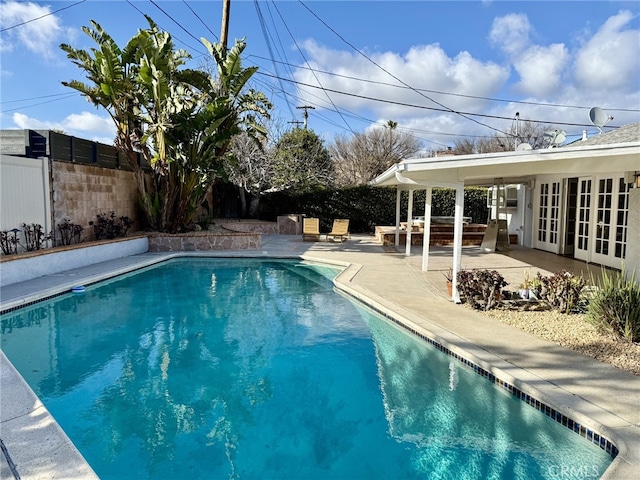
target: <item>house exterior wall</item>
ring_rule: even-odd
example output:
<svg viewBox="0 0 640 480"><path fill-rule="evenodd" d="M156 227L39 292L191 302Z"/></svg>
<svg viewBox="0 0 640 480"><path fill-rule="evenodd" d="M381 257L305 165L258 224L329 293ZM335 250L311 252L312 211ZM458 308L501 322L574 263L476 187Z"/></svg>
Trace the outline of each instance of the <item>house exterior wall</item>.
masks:
<svg viewBox="0 0 640 480"><path fill-rule="evenodd" d="M638 213L639 204L632 205L631 200L637 202L638 189L628 190L629 205L622 205L622 200L628 186L622 185L625 172L611 172L603 174L580 173L572 176L564 175L545 175L536 177L533 199L533 211L531 227L533 236L532 247L556 254L570 254L578 259L619 269L635 263L639 255L637 241L632 240L640 237L640 231ZM568 178L578 178L578 205L576 211L570 216L567 203ZM575 233L573 246L569 247L565 244L567 232ZM626 223L622 228L617 224L618 220L626 217ZM626 237L626 251L621 245L621 237ZM575 226L568 221L571 216L576 219ZM581 204L584 212L580 212Z"/></svg>
<svg viewBox="0 0 640 480"><path fill-rule="evenodd" d="M527 186L523 189L524 199L521 207L523 219L523 229L522 236L523 238L522 245L528 248L533 248L533 211L535 188L535 181L532 184Z"/></svg>
<svg viewBox="0 0 640 480"><path fill-rule="evenodd" d="M54 161L52 165L52 174L54 221L56 225L67 219L76 224L82 225L89 233L89 221L95 221L97 215L102 213L109 214L112 210L117 217L124 216L131 218L135 223L138 219L137 208L138 203L137 199L138 191L134 174L130 171L91 166L73 163Z"/></svg>
<svg viewBox="0 0 640 480"><path fill-rule="evenodd" d="M635 271L635 279L640 284L640 188L634 188L629 191L629 208L626 258L624 264L624 269L629 279Z"/></svg>

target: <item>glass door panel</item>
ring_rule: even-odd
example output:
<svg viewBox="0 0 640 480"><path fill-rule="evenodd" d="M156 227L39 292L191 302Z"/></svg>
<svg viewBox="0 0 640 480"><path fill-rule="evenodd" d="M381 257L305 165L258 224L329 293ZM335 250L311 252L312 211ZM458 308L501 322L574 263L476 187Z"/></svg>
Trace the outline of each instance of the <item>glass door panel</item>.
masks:
<svg viewBox="0 0 640 480"><path fill-rule="evenodd" d="M583 177L578 179L578 196L576 217L575 248L574 257L584 261L589 261L589 252L590 244L589 240L590 228L592 178Z"/></svg>
<svg viewBox="0 0 640 480"><path fill-rule="evenodd" d="M538 205L537 238L537 248L555 253L558 253L558 246L560 222L561 198L561 182L548 182L539 184L538 195Z"/></svg>

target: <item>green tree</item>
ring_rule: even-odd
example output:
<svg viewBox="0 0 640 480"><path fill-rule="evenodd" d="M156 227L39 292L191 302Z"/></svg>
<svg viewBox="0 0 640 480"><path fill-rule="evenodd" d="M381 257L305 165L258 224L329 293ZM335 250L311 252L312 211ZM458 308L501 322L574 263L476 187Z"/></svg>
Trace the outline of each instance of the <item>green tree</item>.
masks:
<svg viewBox="0 0 640 480"><path fill-rule="evenodd" d="M229 52L202 39L217 67L217 77L201 71L181 68L190 56L187 52L175 49L170 35L158 29L157 25L148 17L149 28L138 32L122 50L96 22L82 29L99 45L88 52L63 44L62 48L73 62L86 73L88 82L71 81L62 83L79 91L93 103L104 108L116 124L116 147L126 153L136 178L147 223L154 229L173 232L182 230L193 218L202 199L219 172L233 136L244 130L253 137L267 134L255 120L255 115L267 115L270 105L263 94L252 90L245 92L245 85L256 69L242 69L240 56L245 47L244 41L238 41ZM137 159L138 151L151 167L150 181Z"/></svg>
<svg viewBox="0 0 640 480"><path fill-rule="evenodd" d="M138 97L135 92L137 66L134 62L139 36L133 37L122 51L109 34L105 32L97 22L91 21L92 28L82 27L83 32L92 38L97 45L91 52L74 48L66 44L59 45L72 62L85 72L88 83L75 80L61 83L78 91L96 106L104 108L116 125L115 147L124 152L135 175L144 212L150 222L152 207L149 201L148 188L143 169L138 160L137 152L142 132L136 122L134 107L139 110Z"/></svg>
<svg viewBox="0 0 640 480"><path fill-rule="evenodd" d="M174 147L175 158L179 160L171 170L169 224L170 230L175 231L192 220L207 191L213 184L216 178L224 177L224 165L233 153L230 149L235 138L241 135L255 145L261 146L266 138L266 131L259 119L269 117L270 104L262 92L244 88L258 67L242 68L241 55L246 45L243 41L238 41L228 52L223 50L220 44L214 44L202 39L217 67L217 75L208 77L204 84L198 85L202 97L192 109L184 110L173 119L175 127L170 133L171 143Z"/></svg>
<svg viewBox="0 0 640 480"><path fill-rule="evenodd" d="M312 130L296 128L282 135L275 146L275 162L273 166L273 176L272 181L275 188L279 190L290 189L296 191L305 191L320 186L325 186L333 184L333 169L330 155L321 138Z"/></svg>

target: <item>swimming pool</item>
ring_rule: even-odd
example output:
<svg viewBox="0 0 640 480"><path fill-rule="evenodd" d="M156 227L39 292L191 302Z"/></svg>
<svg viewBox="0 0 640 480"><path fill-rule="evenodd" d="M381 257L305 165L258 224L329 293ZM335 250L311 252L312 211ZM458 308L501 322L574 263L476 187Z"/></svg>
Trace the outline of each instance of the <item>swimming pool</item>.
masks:
<svg viewBox="0 0 640 480"><path fill-rule="evenodd" d="M124 471L138 478L556 478L561 471L573 475L561 478L598 478L612 460L607 453L435 348L332 290L331 278L336 272L331 268L289 261L179 259L87 288L84 294L68 294L2 316L2 347L101 478L121 478Z"/></svg>

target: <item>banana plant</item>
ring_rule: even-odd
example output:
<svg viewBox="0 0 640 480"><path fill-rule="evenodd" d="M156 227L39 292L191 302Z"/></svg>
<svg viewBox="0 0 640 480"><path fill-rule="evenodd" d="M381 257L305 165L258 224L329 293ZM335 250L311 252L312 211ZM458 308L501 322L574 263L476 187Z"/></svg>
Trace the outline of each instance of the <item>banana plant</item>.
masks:
<svg viewBox="0 0 640 480"><path fill-rule="evenodd" d="M60 46L75 65L85 72L87 82L73 80L62 84L78 91L95 105L106 110L116 125L115 146L125 153L135 174L147 223L154 230L175 232L182 230L192 219L201 201L219 173L232 138L244 130L255 139L267 133L256 118L268 116L271 105L261 92L245 89L256 68L242 68L241 55L246 45L242 39L227 52L220 45L201 39L216 64L216 76L200 70L184 68L190 53L175 48L170 34L159 29L150 17L146 17L150 28L141 30L121 49L99 24L92 20L91 27L82 27L98 46L88 51L74 48L66 44ZM145 171L144 164L150 166L150 174ZM138 161L139 154L146 162Z"/></svg>

